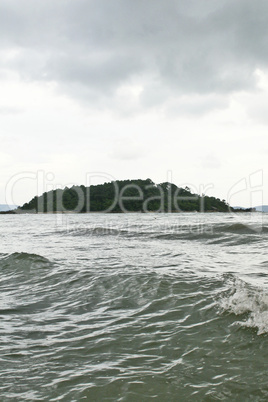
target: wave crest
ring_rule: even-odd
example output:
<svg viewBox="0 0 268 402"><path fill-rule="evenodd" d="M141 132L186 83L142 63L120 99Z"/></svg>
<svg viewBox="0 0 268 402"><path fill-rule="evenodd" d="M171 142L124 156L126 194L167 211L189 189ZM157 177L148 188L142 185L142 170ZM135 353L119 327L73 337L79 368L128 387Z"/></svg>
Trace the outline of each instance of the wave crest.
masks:
<svg viewBox="0 0 268 402"><path fill-rule="evenodd" d="M23 270L35 268L39 268L46 267L52 263L46 258L40 255L23 252L16 252L11 254L3 255L0 258L0 268L1 270L6 269L19 270L17 269Z"/></svg>
<svg viewBox="0 0 268 402"><path fill-rule="evenodd" d="M231 288L227 296L221 298L219 302L221 312L226 312L234 314L237 316L243 316L244 320L237 321L233 324L245 327L257 329L257 334L259 335L268 333L268 293L261 289L251 287L240 279L235 279L231 285Z"/></svg>

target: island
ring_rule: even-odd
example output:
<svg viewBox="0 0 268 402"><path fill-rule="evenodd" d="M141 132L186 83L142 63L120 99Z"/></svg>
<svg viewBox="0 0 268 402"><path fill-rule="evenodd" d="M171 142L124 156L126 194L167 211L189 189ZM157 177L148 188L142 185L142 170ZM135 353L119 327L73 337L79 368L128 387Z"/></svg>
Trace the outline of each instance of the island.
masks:
<svg viewBox="0 0 268 402"><path fill-rule="evenodd" d="M173 213L190 212L229 212L233 211L226 201L215 197L202 194L196 194L192 192L189 187L179 187L172 183L168 182L157 184L150 179L137 179L135 180L119 180L91 186L87 187L83 185L68 188L52 190L34 198L20 207L12 211L6 211L2 213L79 213L102 212L110 213L135 212Z"/></svg>

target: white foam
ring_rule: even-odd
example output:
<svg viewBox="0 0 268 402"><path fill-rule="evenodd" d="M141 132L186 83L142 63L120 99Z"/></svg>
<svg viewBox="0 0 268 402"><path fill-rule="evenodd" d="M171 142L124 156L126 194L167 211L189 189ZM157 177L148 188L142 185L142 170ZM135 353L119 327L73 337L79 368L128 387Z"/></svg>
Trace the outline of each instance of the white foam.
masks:
<svg viewBox="0 0 268 402"><path fill-rule="evenodd" d="M245 327L256 328L258 331L258 335L268 333L268 294L263 289L250 287L248 284L238 279L232 280L230 291L228 296L224 296L219 302L222 311L226 311L234 314L238 316L241 315L245 315L244 320L235 322L236 325L240 325Z"/></svg>

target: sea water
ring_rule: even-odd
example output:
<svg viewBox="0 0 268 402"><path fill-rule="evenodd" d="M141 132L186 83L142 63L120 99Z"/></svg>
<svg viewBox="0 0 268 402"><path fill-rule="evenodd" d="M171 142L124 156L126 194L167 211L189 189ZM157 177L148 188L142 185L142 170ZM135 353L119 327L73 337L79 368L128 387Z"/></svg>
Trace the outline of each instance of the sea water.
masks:
<svg viewBox="0 0 268 402"><path fill-rule="evenodd" d="M216 401L220 400L241 401L268 401L268 260L267 251L268 229L268 215L259 213L118 214L91 214L23 215L1 215L0 223L0 401L36 401Z"/></svg>

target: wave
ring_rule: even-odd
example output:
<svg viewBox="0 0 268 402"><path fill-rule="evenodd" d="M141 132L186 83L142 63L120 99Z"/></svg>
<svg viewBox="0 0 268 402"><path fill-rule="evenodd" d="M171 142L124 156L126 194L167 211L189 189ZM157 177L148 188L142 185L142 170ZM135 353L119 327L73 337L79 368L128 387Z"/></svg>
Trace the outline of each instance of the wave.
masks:
<svg viewBox="0 0 268 402"><path fill-rule="evenodd" d="M8 270L12 269L13 272L22 271L28 271L32 269L43 268L51 265L51 262L46 258L40 255L22 252L17 252L10 254L2 254L0 257L0 268L1 272L5 272Z"/></svg>
<svg viewBox="0 0 268 402"><path fill-rule="evenodd" d="M230 224L226 224L222 225L220 224L215 227L216 232L223 233L244 234L264 233L268 233L268 227L261 224L262 223L254 224L245 224L237 222L238 223Z"/></svg>
<svg viewBox="0 0 268 402"><path fill-rule="evenodd" d="M40 255L22 252L17 252L10 254L0 255L0 314L2 321L4 316L8 322L14 314L22 321L23 314L38 314L47 310L49 306L48 290L51 286L52 282L49 281L49 275L54 264L53 264L46 258Z"/></svg>
<svg viewBox="0 0 268 402"><path fill-rule="evenodd" d="M260 288L252 287L248 284L240 279L231 279L230 288L226 294L219 299L220 313L227 313L236 315L242 319L234 322L233 325L240 325L238 326L257 329L257 334L259 335L268 333L268 293Z"/></svg>
<svg viewBox="0 0 268 402"><path fill-rule="evenodd" d="M13 261L11 262L18 261L23 261L25 260L37 262L48 262L50 261L46 258L40 255L32 253L20 252L13 252L15 253L7 254L2 254L0 258L0 262L4 262L2 261L8 262Z"/></svg>
<svg viewBox="0 0 268 402"><path fill-rule="evenodd" d="M57 234L61 236L86 237L117 237L121 239L142 239L145 241L149 240L178 241L182 240L191 241L199 241L212 244L237 245L258 242L260 237L267 236L268 230L268 226L254 225L247 225L242 223L224 224L209 224L196 224L188 225L172 224L168 226L157 225L136 227L128 226L121 226L112 225L78 228L74 228L68 231L62 231Z"/></svg>
<svg viewBox="0 0 268 402"><path fill-rule="evenodd" d="M84 228L77 230L71 230L71 231L67 233L73 236L106 236L104 235L113 236L124 236L130 233L126 230L120 230L119 228L113 227L103 227L99 226L99 227L88 228ZM67 232L62 232L65 233Z"/></svg>

